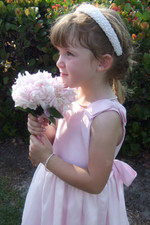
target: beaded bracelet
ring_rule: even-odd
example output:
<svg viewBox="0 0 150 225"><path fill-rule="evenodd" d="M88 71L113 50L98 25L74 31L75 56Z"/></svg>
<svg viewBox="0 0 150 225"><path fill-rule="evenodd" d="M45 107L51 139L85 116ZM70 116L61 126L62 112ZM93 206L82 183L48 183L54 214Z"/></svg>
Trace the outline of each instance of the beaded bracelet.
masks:
<svg viewBox="0 0 150 225"><path fill-rule="evenodd" d="M51 153L47 159L45 163L45 170L49 172L51 171L47 169L47 166L48 162L53 155L56 155L53 153Z"/></svg>

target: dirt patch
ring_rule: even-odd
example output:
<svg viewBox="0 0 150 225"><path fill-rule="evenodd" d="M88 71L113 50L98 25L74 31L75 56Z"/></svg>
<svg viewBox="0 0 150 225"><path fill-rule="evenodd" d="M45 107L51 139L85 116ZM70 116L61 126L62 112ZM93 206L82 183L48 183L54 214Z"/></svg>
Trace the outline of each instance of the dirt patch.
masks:
<svg viewBox="0 0 150 225"><path fill-rule="evenodd" d="M130 165L137 171L138 175L132 185L128 188L125 187L125 193L126 203L129 220L131 225L150 225L150 185L149 181L150 173L150 156L149 152L145 152L133 158L119 158L126 162ZM28 144L24 143L21 139L11 139L4 142L0 142L0 179L5 176L11 177L12 185L20 189L24 190L24 194L26 194L34 172L35 170L28 159Z"/></svg>
<svg viewBox="0 0 150 225"><path fill-rule="evenodd" d="M132 225L150 225L150 184L149 180L150 174L150 164L149 159L141 156L141 158L138 157L134 159L121 159L126 162L134 168L137 172L137 176L136 178L130 187L125 187L125 195L127 210L131 224Z"/></svg>
<svg viewBox="0 0 150 225"><path fill-rule="evenodd" d="M12 184L13 185L14 185L21 188L24 183L27 183L31 181L31 178L34 172L35 168L33 168L29 160L28 159L28 144L19 139L10 139L12 140L7 140L4 142L0 142L0 180L3 176L7 176L11 178Z"/></svg>

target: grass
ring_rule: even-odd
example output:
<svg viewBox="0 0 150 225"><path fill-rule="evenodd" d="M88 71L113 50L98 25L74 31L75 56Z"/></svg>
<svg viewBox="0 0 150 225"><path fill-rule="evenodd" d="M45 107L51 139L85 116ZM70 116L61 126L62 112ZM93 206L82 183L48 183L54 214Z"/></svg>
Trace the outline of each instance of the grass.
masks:
<svg viewBox="0 0 150 225"><path fill-rule="evenodd" d="M24 199L25 200L22 196L22 192L20 191L16 188L11 186L11 179L7 177L3 177L0 183L0 225L19 225L21 224L21 220L24 203Z"/></svg>

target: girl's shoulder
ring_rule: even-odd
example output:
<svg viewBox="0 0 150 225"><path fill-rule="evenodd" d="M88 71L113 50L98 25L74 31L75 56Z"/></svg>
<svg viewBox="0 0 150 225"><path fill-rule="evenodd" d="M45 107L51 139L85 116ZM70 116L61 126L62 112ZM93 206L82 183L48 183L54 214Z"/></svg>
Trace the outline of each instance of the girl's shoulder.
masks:
<svg viewBox="0 0 150 225"><path fill-rule="evenodd" d="M124 123L125 125L126 123L126 111L125 107L116 100L106 99L101 99L103 100L99 100L90 104L85 110L86 113L90 120L91 119L92 119L98 115L104 112L109 111L113 111L117 112L120 116L122 120Z"/></svg>

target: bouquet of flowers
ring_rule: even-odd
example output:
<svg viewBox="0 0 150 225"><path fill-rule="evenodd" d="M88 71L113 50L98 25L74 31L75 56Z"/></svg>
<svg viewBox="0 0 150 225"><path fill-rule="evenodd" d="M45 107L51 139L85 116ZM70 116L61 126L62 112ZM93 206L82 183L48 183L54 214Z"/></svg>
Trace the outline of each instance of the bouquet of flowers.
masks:
<svg viewBox="0 0 150 225"><path fill-rule="evenodd" d="M40 115L44 113L50 120L52 122L55 124L55 118L61 118L65 115L66 111L70 109L71 104L75 99L75 89L71 88L65 88L63 83L62 82L60 77L53 77L50 75L52 74L45 71L43 72L38 71L37 73L32 75L26 71L24 75L18 74L18 77L12 87L12 97L15 103L15 107L21 110L25 111L34 115Z"/></svg>

